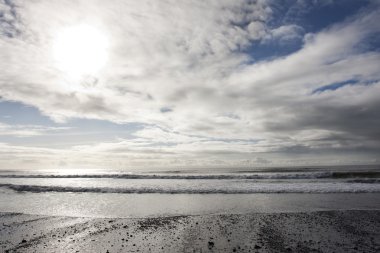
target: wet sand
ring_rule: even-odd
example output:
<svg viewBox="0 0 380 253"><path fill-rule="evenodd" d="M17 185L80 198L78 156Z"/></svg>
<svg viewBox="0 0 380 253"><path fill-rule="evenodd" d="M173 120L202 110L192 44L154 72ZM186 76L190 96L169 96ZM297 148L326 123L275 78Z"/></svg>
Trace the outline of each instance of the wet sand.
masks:
<svg viewBox="0 0 380 253"><path fill-rule="evenodd" d="M267 213L208 215L147 218L119 218L115 219L62 217L31 215L12 213L0 213L0 252L172 252L380 252L380 211L373 210L359 211L329 211L286 213Z"/></svg>

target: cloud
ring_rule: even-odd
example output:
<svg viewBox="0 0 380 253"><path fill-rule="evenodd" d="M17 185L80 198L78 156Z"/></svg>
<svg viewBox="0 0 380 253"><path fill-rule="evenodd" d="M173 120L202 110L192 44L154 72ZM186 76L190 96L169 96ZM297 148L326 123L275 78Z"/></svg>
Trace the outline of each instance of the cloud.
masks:
<svg viewBox="0 0 380 253"><path fill-rule="evenodd" d="M1 1L0 2L0 11L1 15L0 18L0 35L3 36L12 37L16 36L19 32L20 28L18 24L17 19L18 18L15 10L15 6L12 2L3 0Z"/></svg>
<svg viewBox="0 0 380 253"><path fill-rule="evenodd" d="M375 50L364 50L369 38L379 34L380 6L364 10L340 23L329 26L316 33L307 33L299 24L283 23L274 27L269 25L273 15L272 3L268 1L143 1L91 1L27 1L11 5L1 2L0 9L3 13L0 40L0 82L0 94L5 99L32 105L54 120L63 123L71 118L101 119L119 123L138 122L148 127L134 134L134 141L112 141L94 146L78 146L74 149L97 149L93 152L138 153L147 159L149 155L173 160L185 157L190 161L199 157L210 156L210 161L230 156L240 161L254 153L264 153L263 159L271 159L270 151L275 155L308 152L353 151L365 148L374 154L379 151L379 76L380 53ZM58 32L66 27L83 23L95 26L107 35L111 44L107 66L96 75L80 81L72 81L58 69L51 56L51 49ZM252 62L256 55L251 55L245 50L257 43L265 43L269 39L284 42L296 40L303 44L301 49L289 55L272 59ZM337 89L312 94L319 88L353 79L358 82ZM264 160L257 160L253 154L251 160L261 164Z"/></svg>
<svg viewBox="0 0 380 253"><path fill-rule="evenodd" d="M64 131L70 129L67 127L52 127L33 125L13 125L5 124L0 122L0 136L4 136L23 137L28 137L46 135L53 134L55 133Z"/></svg>
<svg viewBox="0 0 380 253"><path fill-rule="evenodd" d="M267 36L267 40L276 40L280 42L281 43L288 43L295 40L299 40L303 38L304 29L301 26L292 24L293 25L284 25L271 30L269 34Z"/></svg>

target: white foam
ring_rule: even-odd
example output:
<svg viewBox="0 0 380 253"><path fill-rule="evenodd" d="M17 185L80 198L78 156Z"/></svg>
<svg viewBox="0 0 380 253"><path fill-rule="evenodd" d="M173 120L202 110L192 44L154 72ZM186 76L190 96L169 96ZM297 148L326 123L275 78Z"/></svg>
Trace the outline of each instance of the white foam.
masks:
<svg viewBox="0 0 380 253"><path fill-rule="evenodd" d="M292 172L270 173L267 172L263 173L254 173L236 174L232 173L218 174L78 174L74 175L66 174L36 174L28 175L18 174L0 175L0 178L104 178L127 179L186 179L190 180L213 179L219 180L226 179L308 179L329 178L333 176L333 172Z"/></svg>
<svg viewBox="0 0 380 253"><path fill-rule="evenodd" d="M43 192L81 192L104 193L155 193L178 194L212 194L216 193L221 194L238 194L261 193L371 193L380 192L380 184L352 183L341 182L341 183L333 182L335 183L274 183L228 184L224 185L220 184L202 185L195 184L189 185L190 184L181 185L175 184L171 186L169 185L135 186L137 185L118 187L81 187L59 186L35 185L0 184L0 187L7 188L19 192L34 192L38 193Z"/></svg>

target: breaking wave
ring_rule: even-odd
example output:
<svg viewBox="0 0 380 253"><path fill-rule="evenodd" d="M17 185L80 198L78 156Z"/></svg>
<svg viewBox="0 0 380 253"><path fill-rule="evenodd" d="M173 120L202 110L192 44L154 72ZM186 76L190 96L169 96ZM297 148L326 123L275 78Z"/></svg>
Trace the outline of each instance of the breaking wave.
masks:
<svg viewBox="0 0 380 253"><path fill-rule="evenodd" d="M334 182L336 183L259 183L247 185L228 185L222 186L218 185L202 186L181 186L177 185L172 187L167 186L137 187L127 187L127 186L115 188L111 187L81 187L59 186L22 185L14 184L0 184L0 187L10 189L17 192L31 192L35 193L50 192L62 192L85 193L154 193L177 194L238 194L261 193L371 193L380 192L380 184L362 183L350 183L344 182L340 183Z"/></svg>
<svg viewBox="0 0 380 253"><path fill-rule="evenodd" d="M32 175L16 174L10 174L0 175L0 178L102 178L125 179L187 179L189 180L214 179L218 180L223 179L326 179L330 178L335 179L362 178L380 178L380 172L292 172L270 173L267 172L263 173L237 174L230 173L228 174L83 174L67 175L63 174L59 175L55 174L36 174Z"/></svg>

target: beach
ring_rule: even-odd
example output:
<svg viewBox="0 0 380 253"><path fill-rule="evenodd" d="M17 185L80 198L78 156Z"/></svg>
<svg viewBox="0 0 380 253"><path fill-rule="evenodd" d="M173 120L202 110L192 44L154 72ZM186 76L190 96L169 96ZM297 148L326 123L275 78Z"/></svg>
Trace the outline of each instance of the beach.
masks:
<svg viewBox="0 0 380 253"><path fill-rule="evenodd" d="M351 210L349 211L329 211L273 213L229 214L160 217L150 218L89 218L54 216L28 215L17 213L1 213L0 220L0 242L1 252L173 252L380 252L380 211L374 210Z"/></svg>

